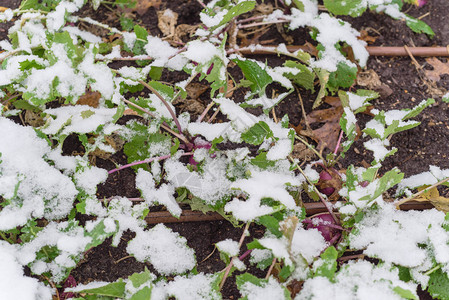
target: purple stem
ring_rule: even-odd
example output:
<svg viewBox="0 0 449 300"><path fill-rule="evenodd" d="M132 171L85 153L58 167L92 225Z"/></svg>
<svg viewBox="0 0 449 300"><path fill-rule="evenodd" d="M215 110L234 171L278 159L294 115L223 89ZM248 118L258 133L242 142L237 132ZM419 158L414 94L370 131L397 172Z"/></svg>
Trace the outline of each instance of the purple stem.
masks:
<svg viewBox="0 0 449 300"><path fill-rule="evenodd" d="M155 157L140 161L132 162L134 163L127 164L115 169L108 171L108 174L112 174L113 173L124 169L130 167L141 164L153 162L151 161L158 161L167 159L171 157L171 155L165 155L163 156ZM180 155L182 156L193 155L192 151L187 153L184 153Z"/></svg>
<svg viewBox="0 0 449 300"><path fill-rule="evenodd" d="M243 254L239 257L239 260L243 260L244 259L251 253L253 249L250 249L248 250Z"/></svg>
<svg viewBox="0 0 449 300"><path fill-rule="evenodd" d="M336 155L340 146L342 137L343 135L343 131L341 130L337 144L334 151L334 155Z"/></svg>

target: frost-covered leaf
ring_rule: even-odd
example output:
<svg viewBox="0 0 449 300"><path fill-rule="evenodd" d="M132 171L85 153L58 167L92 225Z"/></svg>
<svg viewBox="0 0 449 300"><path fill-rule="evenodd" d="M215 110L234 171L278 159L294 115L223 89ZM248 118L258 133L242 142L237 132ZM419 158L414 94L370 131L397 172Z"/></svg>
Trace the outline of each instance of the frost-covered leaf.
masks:
<svg viewBox="0 0 449 300"><path fill-rule="evenodd" d="M444 300L449 299L449 291L447 287L449 286L449 279L448 274L444 272L440 269L439 269L434 272L430 274L430 278L428 284L428 291L431 295L433 297L437 299Z"/></svg>
<svg viewBox="0 0 449 300"><path fill-rule="evenodd" d="M352 86L355 82L357 75L357 67L353 66L349 66L346 62L339 62L337 66L337 70L329 74L329 78L327 87L331 91L335 91L341 88L348 88Z"/></svg>
<svg viewBox="0 0 449 300"><path fill-rule="evenodd" d="M242 140L250 144L255 145L259 145L264 141L269 138L273 136L273 133L270 128L265 122L261 121L260 121L250 128L245 132L241 135Z"/></svg>
<svg viewBox="0 0 449 300"><path fill-rule="evenodd" d="M337 269L337 263L338 253L334 246L330 246L322 253L320 257L321 259L315 262L313 266L315 276L320 276L328 278L330 281L334 281L334 276Z"/></svg>
<svg viewBox="0 0 449 300"><path fill-rule="evenodd" d="M240 15L250 11L253 10L256 4L256 1L242 1L227 11L227 12L222 18L222 20L213 28L216 28L221 26L227 23L233 19L234 18Z"/></svg>
<svg viewBox="0 0 449 300"><path fill-rule="evenodd" d="M287 288L283 286L275 279L271 276L268 280L258 278L253 275L248 273L245 273L240 275L236 276L236 283L239 290L241 294L245 300L252 299L282 299L287 300L291 299L290 293Z"/></svg>
<svg viewBox="0 0 449 300"><path fill-rule="evenodd" d="M78 293L85 293L89 295L94 295L100 297L104 296L107 297L115 297L124 298L125 294L125 287L126 283L121 279L120 279L116 282L109 283L100 287L93 288L80 290L76 289L77 294Z"/></svg>
<svg viewBox="0 0 449 300"><path fill-rule="evenodd" d="M349 15L353 17L356 17L361 15L366 9L366 2L362 0L348 0L344 1L338 0L324 0L324 4L327 9L332 13L336 15Z"/></svg>

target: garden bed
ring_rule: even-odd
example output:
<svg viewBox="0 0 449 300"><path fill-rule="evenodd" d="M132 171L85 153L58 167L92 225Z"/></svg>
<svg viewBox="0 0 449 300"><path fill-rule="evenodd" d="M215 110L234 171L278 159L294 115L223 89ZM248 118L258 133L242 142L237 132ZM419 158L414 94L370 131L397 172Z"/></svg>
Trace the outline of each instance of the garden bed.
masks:
<svg viewBox="0 0 449 300"><path fill-rule="evenodd" d="M388 111L415 107L424 99L433 98L437 100L413 119L420 122L420 126L392 135L389 147L397 147L397 153L386 158L378 172L379 178L397 166L404 174L405 178L428 171L430 165L448 170L449 104L441 100L449 87L449 72L431 73L438 62L427 57L399 56L369 56L366 68L359 68L357 81L343 90L355 92L360 89L370 89L379 93L379 97L371 101L366 114L357 114L358 127L364 128L367 122L373 118L372 108ZM222 254L216 248L215 243L229 239L237 242L241 239L245 223L240 221L237 228L216 211L203 214L192 212L191 207L187 201L179 207L184 211L179 220L173 218L164 205L152 206L146 219L150 227L159 222L187 239L187 246L194 250L196 261L196 271L208 274L218 273L227 267ZM422 18L435 32L433 39L424 33L418 34L409 29L403 20L394 20L384 14L366 12L361 16L354 18L346 16L342 18L360 32L369 46L424 47L446 46L449 40L449 25L446 21L449 4L446 0L431 0L422 7L405 4L403 11L416 18ZM142 1L137 8L124 8L103 4L96 10L89 6L84 7L78 14L120 29L124 22L132 21L144 28L153 36L162 37L179 32L169 32L181 25L199 25L202 7L198 1L186 0L164 1ZM267 116L277 121L287 114L290 128L294 128L298 135L325 155L334 151L335 145L332 141L339 137L341 126L337 123L317 135L317 129L336 120L334 114L337 109L330 94L320 106L313 108L319 88L309 89L299 86L270 111ZM72 283L79 285L99 281L113 282L149 268L154 274L161 275L151 263L139 261L127 251L128 243L137 235L128 229L121 237L117 246L112 246L113 237L109 237L97 246L83 253L83 257L70 272ZM286 30L287 26L276 25L254 26L262 30L251 34L244 30L244 34L236 39L238 45L255 44L274 46L281 44L301 46L308 45L310 52L316 51L317 43L310 38L308 29L303 28L293 31ZM128 197L136 206L144 200L141 192L136 185L136 169L126 168L108 175L106 180L98 185L95 196L105 204L115 197ZM200 81L196 78L191 82L192 89L187 97L173 103L177 113L188 111L192 120L197 120L211 102L211 89L206 79ZM332 168L344 173L349 165L368 168L375 156L363 146L370 137L360 135L348 151ZM101 152L89 154L88 161L94 166L111 171L130 162L121 146L119 151L110 155ZM235 271L224 283L221 293L224 299L238 299L241 295L236 284L236 276L248 272L259 278L265 278L268 269L262 270L250 264L245 271ZM61 150L64 156L83 156L87 151L77 133L72 133L65 138ZM248 252L247 244L256 239L262 239L267 230L262 222L250 223L249 235L238 252L240 256ZM283 65L289 58L281 55L248 53L244 56L262 62L273 68ZM325 205L312 200L313 196L303 190L298 196L304 204L308 216L327 211ZM294 157L298 159L302 167L319 159L314 152L296 141L297 151ZM182 71L171 72L165 67L159 81L171 86L190 77ZM99 35L113 43L121 38L86 22L75 23L81 29ZM160 24L161 16L168 9L177 14L177 19L170 29ZM213 118L212 123L226 122L228 118L222 113L215 114L213 109L204 114L204 121ZM236 90L228 97L238 104L244 101L245 93L250 90L248 86ZM117 124L124 125L131 120L143 120L142 115L128 111L126 115L121 116ZM266 93L270 98L286 90L277 82L268 86ZM241 69L235 63L228 69L236 83L244 78ZM18 124L31 125L25 110L10 118ZM403 205L407 209L429 209L433 206L427 202L412 202ZM118 69L124 66L136 66L135 61L115 60L108 64L110 68ZM97 218L92 215L77 212L75 218L81 226ZM258 5L259 13L282 6L278 1L265 1L264 6ZM294 297L301 289L302 283L292 281L287 287ZM127 99L148 94L147 90L137 91L130 90L124 94ZM177 40L166 38L180 48L189 40L188 33ZM64 102L59 98L45 104L45 109L62 107ZM7 29L13 23L0 23L0 40L7 38ZM235 149L238 145L224 142L216 146L222 151ZM20 1L4 0L1 5L13 9L19 6ZM34 274L25 266L25 274L51 284L48 278ZM386 202L395 200L395 188L383 194ZM429 293L418 288L418 294L421 299L432 299ZM448 187L438 186L441 197L449 197ZM248 155L254 158L259 148L247 144L249 149ZM246 109L254 115L263 114L261 107ZM344 256L361 258L362 249ZM188 158L179 158L185 164L191 163ZM163 274L169 282L175 276ZM446 63L446 58L436 57L441 63ZM247 13L240 18L250 18L253 14ZM313 112L321 112L320 117L313 117ZM340 104L340 115L336 117L338 123L343 109ZM46 222L45 218L39 218L38 222ZM62 293L64 289L59 286L58 291ZM59 294L62 299L67 294Z"/></svg>

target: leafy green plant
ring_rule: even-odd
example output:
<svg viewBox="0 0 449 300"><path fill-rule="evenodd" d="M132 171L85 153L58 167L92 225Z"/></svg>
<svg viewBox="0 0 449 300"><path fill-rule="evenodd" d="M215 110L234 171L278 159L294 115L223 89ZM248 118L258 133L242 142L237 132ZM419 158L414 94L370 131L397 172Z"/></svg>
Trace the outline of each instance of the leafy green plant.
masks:
<svg viewBox="0 0 449 300"><path fill-rule="evenodd" d="M0 12L0 21L15 21L7 41L0 41L0 62L0 156L0 254L9 262L2 275L14 274L24 290L39 298L49 299L54 286L61 285L89 250L112 238L112 245L117 246L124 232L130 230L136 234L127 244L127 252L139 261L151 264L155 271L146 269L111 283L93 283L65 289L79 299L143 299L158 298L221 299L221 289L232 273L243 299L257 299L270 295L271 299L293 299L290 286L304 282L296 298L361 298L372 291L394 298L416 299L418 283L436 297L448 299L444 289L449 278L447 216L438 210L403 212L384 199L384 194L394 187L413 198L412 189L431 186L449 176L449 171L431 168L432 178L417 184L396 168L380 173L383 161L397 151L389 142L392 135L418 126L419 122L410 120L436 101L428 98L412 109L385 111L371 109L372 119L363 127L364 147L374 153L371 166L363 168L351 163L345 171L337 170L337 164L357 140L358 116L379 96L368 90L352 90L359 67L365 67L368 54L355 29L336 15L358 16L368 9L402 19L416 32L434 33L426 24L401 12L402 1L323 1L328 13L319 13L317 0L284 1L288 9L265 16L252 16L256 1L210 1L199 14L202 23L191 40L177 48L123 16L120 20L123 31L78 14L88 2L80 0L24 0L18 9ZM162 205L177 219L182 213L181 203L203 212L216 211L235 226L244 227L240 241L224 240L215 244L227 268L212 274L198 273L196 257L185 238L162 224L149 228L144 220L151 206ZM319 107L325 95L338 95L342 105L341 138L334 152L324 156L291 128L288 115L277 117L275 108L299 87L313 93L313 107ZM232 40L240 29L283 22L289 30L306 27L317 44L315 56L300 50L292 54L282 44L275 48L253 45L249 49L263 49L282 57L283 63L273 67L269 62L242 56ZM137 200L124 197L97 199L97 186L129 167L136 173L136 187L142 195ZM188 86L195 81L208 82L210 101L199 116L180 111L179 103L190 101ZM307 217L300 197L306 193L325 205L327 213ZM319 157L321 161L304 165L291 155L299 141ZM128 162L106 170L95 165L93 157L108 159L121 150ZM105 44L102 37L79 29L79 23L101 28L121 38ZM264 237L244 243L252 222L265 227ZM15 123L10 118L28 113L37 115L40 122ZM264 279L245 271L248 257L250 263L267 272ZM80 153L63 152L69 137L80 142ZM163 77L175 71L186 76L184 81L167 83ZM27 266L41 281L23 276L22 266ZM95 10L108 2L96 0L89 2ZM362 253L357 258L368 256L377 260L354 260L351 253ZM114 67L113 61L131 61L128 66ZM214 105L217 110L206 123L205 118ZM231 95L238 90L242 96L237 102ZM354 52L352 61L345 51L348 47ZM129 3L117 0L111 4L121 6ZM332 204L330 195L341 200ZM234 66L240 77L230 71ZM94 93L93 102L85 101ZM244 244L248 250L241 253Z"/></svg>

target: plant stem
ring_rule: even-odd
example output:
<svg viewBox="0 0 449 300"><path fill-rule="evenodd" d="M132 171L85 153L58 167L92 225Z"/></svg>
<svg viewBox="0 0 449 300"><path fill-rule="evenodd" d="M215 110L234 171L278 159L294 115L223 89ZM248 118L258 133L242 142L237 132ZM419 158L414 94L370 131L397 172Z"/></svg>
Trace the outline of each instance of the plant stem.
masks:
<svg viewBox="0 0 449 300"><path fill-rule="evenodd" d="M441 265L438 265L433 268L429 270L422 275L424 275L428 276L429 275L437 270L441 268Z"/></svg>
<svg viewBox="0 0 449 300"><path fill-rule="evenodd" d="M251 253L253 249L250 249L248 250L243 254L239 257L239 260L243 260L244 259Z"/></svg>
<svg viewBox="0 0 449 300"><path fill-rule="evenodd" d="M118 168L108 171L108 174L111 174L118 171L137 165L142 164L149 163L153 161L159 161L167 159L171 157L171 155L165 155L163 156L155 157L147 159L140 161L138 161L124 165ZM189 153L184 153L180 155L183 156L193 155L193 152L187 152Z"/></svg>
<svg viewBox="0 0 449 300"><path fill-rule="evenodd" d="M236 257L232 257L229 264L228 265L225 270L225 272L222 280L220 284L219 289L220 290L222 289L228 276L233 265L233 260L234 258L239 259ZM239 249L240 249L244 241L247 232L251 223L249 222L247 222L245 227L240 239L239 244Z"/></svg>
<svg viewBox="0 0 449 300"><path fill-rule="evenodd" d="M283 23L287 23L291 21L287 20L276 20L274 21L264 22L260 22L243 25L239 25L238 28L240 29L254 27L267 25Z"/></svg>
<svg viewBox="0 0 449 300"><path fill-rule="evenodd" d="M431 189L436 187L444 183L449 181L449 177L448 177L418 192L407 198L400 201L396 203L396 208L400 209L399 208L399 206L403 204L416 198L422 194L430 190Z"/></svg>
<svg viewBox="0 0 449 300"><path fill-rule="evenodd" d="M334 152L334 155L337 155L338 150L340 146L343 135L343 130L341 130L340 133L339 138L336 145Z"/></svg>
<svg viewBox="0 0 449 300"><path fill-rule="evenodd" d="M349 230L338 225L330 223L329 222L328 224L323 222L317 225L324 226L336 229L343 231L348 231L349 233ZM306 219L301 222L312 225L315 225L313 221L310 219Z"/></svg>
<svg viewBox="0 0 449 300"><path fill-rule="evenodd" d="M141 80L139 80L139 84L140 83L148 89L160 99L169 112L175 123L177 127L180 134L183 135L182 133L182 129L179 121L177 118L175 113L170 106L166 100L151 86L145 82Z"/></svg>
<svg viewBox="0 0 449 300"><path fill-rule="evenodd" d="M302 174L308 182L313 188L319 197L322 203L323 203L327 210L334 220L335 224L340 224L339 220L338 219L335 215L332 208L329 204L323 197L317 188L309 179L299 165L295 162L293 158L289 155L288 157L291 162L295 164L295 166Z"/></svg>
<svg viewBox="0 0 449 300"><path fill-rule="evenodd" d="M268 280L275 265L277 261L277 259L278 258L274 257L272 263L269 268L265 277L266 280Z"/></svg>
<svg viewBox="0 0 449 300"><path fill-rule="evenodd" d="M184 135L180 135L180 134L174 131L164 122L161 125L162 128L167 131L173 135L177 137L181 140L186 144L190 144L190 143L186 138ZM125 103L141 110L147 114L154 118L156 118L156 116L152 113L146 109L128 100L124 99L122 99Z"/></svg>

